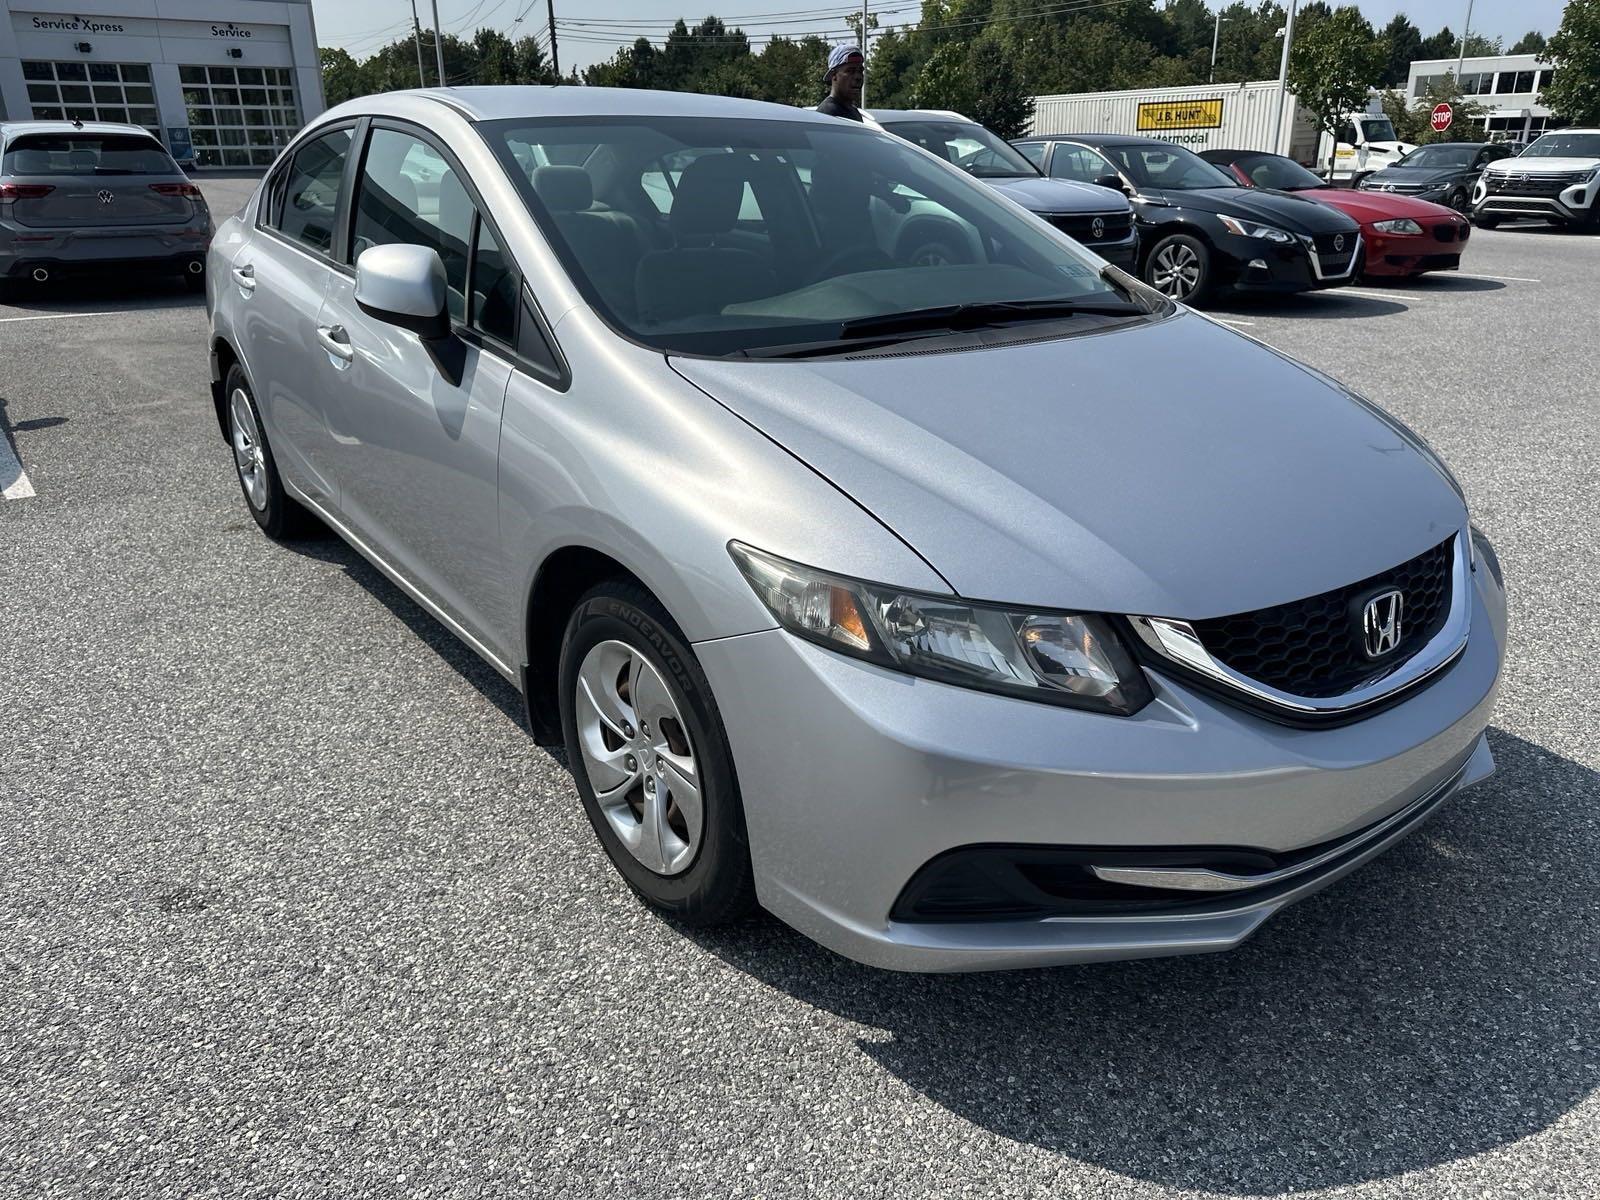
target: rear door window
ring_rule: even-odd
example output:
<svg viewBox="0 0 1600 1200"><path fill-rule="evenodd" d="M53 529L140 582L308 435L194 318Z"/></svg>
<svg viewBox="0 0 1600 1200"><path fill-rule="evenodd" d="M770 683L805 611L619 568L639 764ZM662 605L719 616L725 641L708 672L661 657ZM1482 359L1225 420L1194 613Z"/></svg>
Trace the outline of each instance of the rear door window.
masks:
<svg viewBox="0 0 1600 1200"><path fill-rule="evenodd" d="M1084 147L1067 144L1057 144L1050 160L1050 177L1092 184L1100 176L1116 173L1114 169L1105 159L1095 152Z"/></svg>
<svg viewBox="0 0 1600 1200"><path fill-rule="evenodd" d="M309 142L298 150L279 176L270 192L269 210L263 222L302 247L323 255L332 255L343 177L352 142L352 130L340 129Z"/></svg>

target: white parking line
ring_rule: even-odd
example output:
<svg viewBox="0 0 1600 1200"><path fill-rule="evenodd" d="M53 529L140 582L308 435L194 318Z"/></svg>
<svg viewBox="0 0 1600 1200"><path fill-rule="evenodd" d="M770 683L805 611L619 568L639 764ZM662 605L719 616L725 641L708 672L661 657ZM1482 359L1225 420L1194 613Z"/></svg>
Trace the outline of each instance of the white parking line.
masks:
<svg viewBox="0 0 1600 1200"><path fill-rule="evenodd" d="M34 497L36 493L18 457L11 447L10 440L4 433L0 433L0 496L7 500L16 500Z"/></svg>
<svg viewBox="0 0 1600 1200"><path fill-rule="evenodd" d="M39 314L32 315L9 317L0 317L0 323L64 319L76 317L93 317L98 316L121 315L117 312L69 312L65 313Z"/></svg>
<svg viewBox="0 0 1600 1200"><path fill-rule="evenodd" d="M1439 278L1455 277L1499 281L1506 281L1536 283L1542 283L1542 280L1523 277L1513 277L1498 275L1477 274L1455 271Z"/></svg>
<svg viewBox="0 0 1600 1200"><path fill-rule="evenodd" d="M1410 300L1418 300L1424 298L1415 295L1396 293L1385 290L1372 290L1360 289L1346 286L1336 289L1333 295L1346 294L1381 299Z"/></svg>

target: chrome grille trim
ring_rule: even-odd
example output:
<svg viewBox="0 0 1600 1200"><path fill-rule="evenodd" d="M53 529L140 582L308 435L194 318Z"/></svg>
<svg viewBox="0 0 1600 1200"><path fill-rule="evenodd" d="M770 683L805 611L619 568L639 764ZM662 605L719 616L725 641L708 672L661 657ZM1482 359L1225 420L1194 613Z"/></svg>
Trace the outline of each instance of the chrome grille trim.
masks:
<svg viewBox="0 0 1600 1200"><path fill-rule="evenodd" d="M1141 642L1156 655L1263 705L1300 716L1315 717L1348 713L1380 702L1419 683L1453 663L1466 647L1470 628L1470 566L1464 533L1453 538L1452 575L1449 614L1439 632L1416 652L1389 673L1343 694L1322 698L1299 696L1273 687L1239 673L1210 655L1190 622L1166 618L1131 616L1128 621Z"/></svg>

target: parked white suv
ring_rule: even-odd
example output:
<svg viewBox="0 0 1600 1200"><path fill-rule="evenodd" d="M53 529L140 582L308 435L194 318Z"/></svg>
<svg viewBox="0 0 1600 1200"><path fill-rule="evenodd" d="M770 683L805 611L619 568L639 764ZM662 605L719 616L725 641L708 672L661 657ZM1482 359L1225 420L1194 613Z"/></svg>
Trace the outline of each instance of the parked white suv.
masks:
<svg viewBox="0 0 1600 1200"><path fill-rule="evenodd" d="M1564 129L1543 135L1516 156L1486 165L1474 189L1471 220L1480 227L1493 228L1504 218L1540 217L1555 225L1600 226L1600 129Z"/></svg>

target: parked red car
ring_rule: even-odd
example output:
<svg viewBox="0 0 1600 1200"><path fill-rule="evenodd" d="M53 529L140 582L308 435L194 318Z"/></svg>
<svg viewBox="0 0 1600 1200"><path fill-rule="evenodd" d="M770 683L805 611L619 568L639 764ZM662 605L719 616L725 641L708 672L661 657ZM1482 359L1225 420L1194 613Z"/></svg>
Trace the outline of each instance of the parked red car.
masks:
<svg viewBox="0 0 1600 1200"><path fill-rule="evenodd" d="M1296 193L1341 210L1360 224L1364 257L1362 276L1413 276L1432 271L1457 269L1472 227L1466 218L1449 208L1410 197L1383 192L1334 188L1287 156L1252 151L1206 150L1200 156L1225 170L1243 185Z"/></svg>

